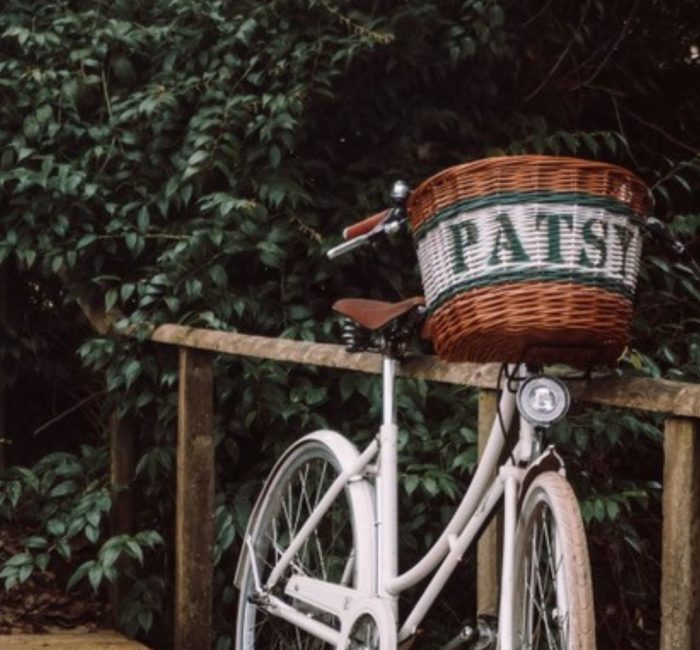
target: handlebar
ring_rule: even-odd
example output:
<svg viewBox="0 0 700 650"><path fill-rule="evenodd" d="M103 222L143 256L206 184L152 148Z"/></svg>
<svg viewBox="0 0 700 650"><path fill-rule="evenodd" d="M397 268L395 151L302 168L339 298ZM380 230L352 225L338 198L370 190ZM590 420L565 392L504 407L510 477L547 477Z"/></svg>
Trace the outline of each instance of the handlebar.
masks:
<svg viewBox="0 0 700 650"><path fill-rule="evenodd" d="M410 191L409 187L402 181L396 181L393 185L391 191L391 197L395 207L384 210L351 225L343 230L343 238L347 241L327 251L328 259L334 259L344 254L374 241L383 236L390 236L399 232L406 221L406 204Z"/></svg>
<svg viewBox="0 0 700 650"><path fill-rule="evenodd" d="M345 240L350 240L367 233L373 229L388 217L391 211L390 209L386 209L351 225L344 229L342 235Z"/></svg>
<svg viewBox="0 0 700 650"><path fill-rule="evenodd" d="M382 236L390 236L399 232L405 222L405 218L399 208L385 211L387 213L383 220L377 219L377 224L364 234L360 234L349 240L331 249L327 253L328 259L334 259L363 246L375 241ZM384 213L380 213L351 226L350 228L356 227L380 216L384 216Z"/></svg>
<svg viewBox="0 0 700 650"><path fill-rule="evenodd" d="M330 260L334 259L365 245L369 243L370 237L368 233L357 237L332 248L325 253Z"/></svg>

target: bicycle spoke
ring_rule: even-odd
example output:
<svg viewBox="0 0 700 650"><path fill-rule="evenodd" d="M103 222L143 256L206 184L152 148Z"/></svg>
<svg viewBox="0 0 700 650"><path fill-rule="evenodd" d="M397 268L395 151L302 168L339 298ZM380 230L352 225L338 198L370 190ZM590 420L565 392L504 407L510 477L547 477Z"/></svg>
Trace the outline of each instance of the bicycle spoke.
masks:
<svg viewBox="0 0 700 650"><path fill-rule="evenodd" d="M550 624L549 606L550 608L549 595L550 594L549 583L543 584L548 576L542 574L538 567L537 573L538 581L538 588L540 596L540 618L544 627L548 643L552 648L554 643L553 635ZM538 540L538 557L542 557L549 558L548 553L552 551L548 543L547 528L546 521L541 521L537 532ZM547 542L545 551L543 557L542 550L542 539ZM546 517L543 510L541 517L542 520Z"/></svg>
<svg viewBox="0 0 700 650"><path fill-rule="evenodd" d="M539 586L540 596L542 604L540 609L541 619L543 623L548 643L550 647L554 648L558 647L551 625L551 595L553 591L553 584L551 580L551 575L545 572L545 576L538 569ZM541 522L539 532L540 542L539 546L545 546L544 550L539 551L539 557L545 558L545 571L549 564L550 554L552 551L548 533L548 525L546 519L546 512L543 510L541 517Z"/></svg>
<svg viewBox="0 0 700 650"><path fill-rule="evenodd" d="M319 565L322 570L322 577L325 581L327 577L325 564L323 560L324 556L317 531L314 531L313 536L314 542L319 558ZM318 503L318 499L312 504L307 493L305 483L302 487L302 494L303 500L306 504L308 510L307 515L310 516Z"/></svg>

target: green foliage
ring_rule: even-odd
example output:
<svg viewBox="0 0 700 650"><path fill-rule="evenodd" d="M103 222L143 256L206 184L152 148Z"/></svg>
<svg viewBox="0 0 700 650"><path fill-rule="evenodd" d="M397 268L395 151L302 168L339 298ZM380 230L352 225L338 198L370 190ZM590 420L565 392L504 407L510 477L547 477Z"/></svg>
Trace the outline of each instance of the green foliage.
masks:
<svg viewBox="0 0 700 650"><path fill-rule="evenodd" d="M80 565L67 582L67 588L70 589L87 576L91 586L96 592L105 579L112 584L117 578L116 562L122 557L128 557L137 561L142 566L144 562L144 547L152 548L164 542L162 538L156 531L144 531L135 535L118 535L111 538L103 544L99 551L96 559L89 560ZM147 632L151 625L143 625Z"/></svg>
<svg viewBox="0 0 700 650"><path fill-rule="evenodd" d="M208 0L153 0L148 3L8 0L0 15L0 263L11 269L31 309L0 340L6 382L24 391L33 376L56 386L86 385L86 394L61 396L66 409L88 398L87 431L76 430L71 444L101 444L95 404L132 418L140 433L137 486L142 495L141 528L166 530L171 517L177 359L159 347L134 340L91 337L76 316L76 299L122 314L124 327L173 322L308 340L335 340L330 305L343 294L397 299L420 291L414 254L408 246L356 255L332 265L323 256L345 225L385 206L387 182L400 176L414 185L448 165L490 155L525 153L572 155L615 162L633 169L652 186L658 214L693 251L697 234L700 128L695 93L700 70L693 2L657 3L485 0L382 1L278 0L267 2ZM217 564L219 649L230 643L233 600L230 572L260 480L283 447L310 428L337 427L360 444L370 438L379 407L377 378L224 358L217 361ZM29 516L37 531L2 574L9 587L56 558L73 559L71 539L86 539L92 554L73 565L74 577L98 587L113 579L123 556L140 566L139 550L158 544L156 536L105 539L103 522L111 496L104 487L104 452L92 451L101 461L89 464L82 452L49 457L28 469L15 468L3 478L2 517ZM657 427L640 416L602 411L557 433L571 461L594 540L613 533L640 558L650 554L640 517L652 516L658 500ZM402 506L410 523L404 539L408 559L433 538L474 468L475 452L474 398L448 387L406 381L402 387ZM672 259L658 241L648 241L632 341L621 366L630 371L690 380L700 377L699 286L684 261ZM136 572L121 616L131 630L166 630L170 591L160 549ZM605 631L605 647L654 647L632 622L625 635ZM620 571L622 589L611 607L650 608ZM53 405L43 405L43 422L19 425L17 441L54 417ZM641 470L622 462L633 445ZM76 347L86 370L76 372L73 352ZM58 348L63 360L47 362Z"/></svg>
<svg viewBox="0 0 700 650"><path fill-rule="evenodd" d="M22 540L24 551L11 556L3 563L0 573L6 591L25 581L36 571L44 572L53 564L74 563L76 556L85 556L87 546L94 548L95 558L85 561L75 569L65 585L68 591L85 578L96 592L104 581L114 584L118 575L118 561L123 557L131 558L143 566L145 549L151 549L164 542L157 531L143 531L133 535L121 535L105 538L105 516L110 510L113 496L105 485L108 460L105 447L97 449L86 445L81 447L79 455L63 452L54 452L43 457L31 468L15 466L6 471L0 479L0 517L6 521L12 521L33 533ZM126 626L137 629L139 625L147 632L154 613L150 607L145 613L140 607L140 615L134 620L124 620ZM131 605L129 599L125 599L125 606Z"/></svg>
<svg viewBox="0 0 700 650"><path fill-rule="evenodd" d="M27 548L54 551L66 559L71 558L70 539L83 535L93 544L100 538L103 515L110 510L111 497L104 485L104 473L107 467L106 450L83 446L79 457L73 454L57 452L45 456L32 468L17 466L8 470L3 478L0 493L0 515L9 520L19 517L29 518L42 527L36 535L24 541Z"/></svg>

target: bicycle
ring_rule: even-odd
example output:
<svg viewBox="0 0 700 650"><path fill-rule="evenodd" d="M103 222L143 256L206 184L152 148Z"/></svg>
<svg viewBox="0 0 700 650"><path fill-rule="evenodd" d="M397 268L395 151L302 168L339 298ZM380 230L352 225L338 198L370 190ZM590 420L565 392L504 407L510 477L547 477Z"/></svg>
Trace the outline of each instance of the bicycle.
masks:
<svg viewBox="0 0 700 650"><path fill-rule="evenodd" d="M466 493L439 539L411 569L398 574L398 506L396 372L410 334L421 320L423 300L416 298L396 303L356 300L339 301L334 308L353 322L347 341L349 349L365 349L373 339L382 354L383 418L376 437L362 452L338 433L322 430L305 436L290 447L273 469L251 516L234 582L240 589L236 648L332 648L358 650L408 649L416 638L417 628L461 559L503 503L502 564L498 620L480 620L476 626L466 626L441 649L468 648L593 650L595 646L592 586L587 546L577 500L565 476L563 461L553 447L543 447L542 434L548 425L564 416L570 404L564 383L535 369L511 365L502 367L498 408L486 448ZM392 193L395 206L345 230L348 240L328 253L333 258L396 233L405 221L406 185L395 184ZM398 595L433 574L407 617L398 621ZM512 420L519 419L517 442L507 447Z"/></svg>

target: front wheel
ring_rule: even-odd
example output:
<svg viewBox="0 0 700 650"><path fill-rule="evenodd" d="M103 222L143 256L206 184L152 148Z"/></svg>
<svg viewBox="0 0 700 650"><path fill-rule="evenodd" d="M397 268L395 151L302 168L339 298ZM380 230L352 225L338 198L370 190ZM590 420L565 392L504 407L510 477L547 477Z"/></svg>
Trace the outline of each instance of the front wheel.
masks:
<svg viewBox="0 0 700 650"><path fill-rule="evenodd" d="M513 647L519 650L595 650L595 630L591 574L586 540L577 500L568 482L556 472L546 472L534 479L523 500L515 539L515 574L513 619L514 641Z"/></svg>
<svg viewBox="0 0 700 650"><path fill-rule="evenodd" d="M336 478L358 457L355 448L338 434L331 432L319 432L309 436L293 447L276 466L256 507L248 532L251 552L247 553L239 586L240 590L236 636L236 650L329 650L331 646L312 635L269 613L258 602L256 596L256 580L264 585L273 567ZM366 482L354 480L347 484L294 557L281 582L298 575L361 589L368 590L372 577L372 526L374 521L371 489ZM340 623L331 616L287 597L281 587L277 593L289 605L313 619L339 630Z"/></svg>

